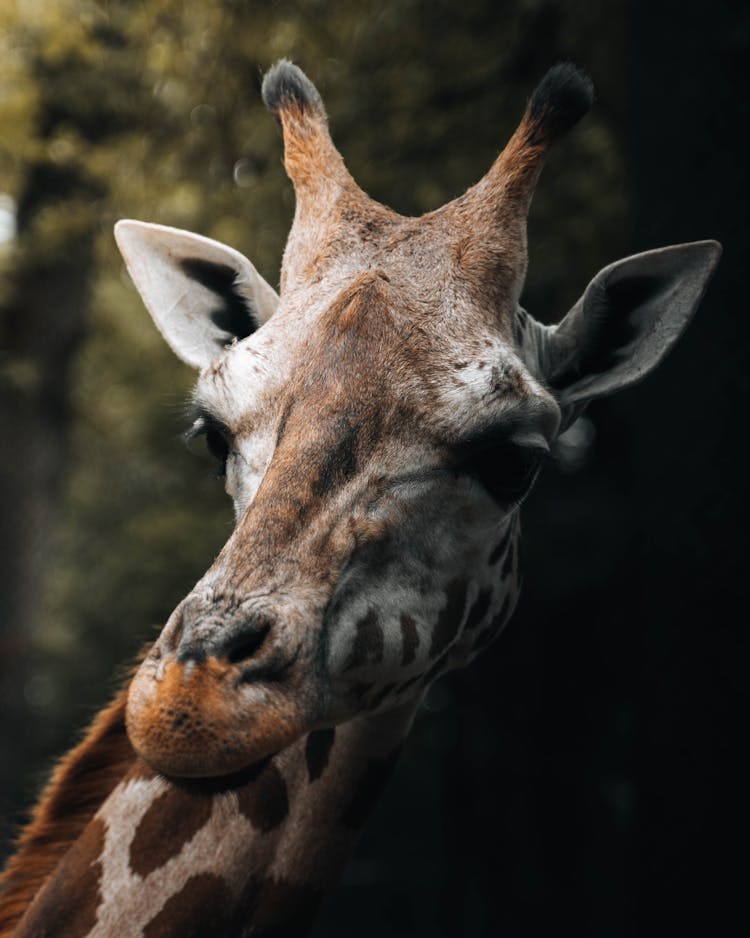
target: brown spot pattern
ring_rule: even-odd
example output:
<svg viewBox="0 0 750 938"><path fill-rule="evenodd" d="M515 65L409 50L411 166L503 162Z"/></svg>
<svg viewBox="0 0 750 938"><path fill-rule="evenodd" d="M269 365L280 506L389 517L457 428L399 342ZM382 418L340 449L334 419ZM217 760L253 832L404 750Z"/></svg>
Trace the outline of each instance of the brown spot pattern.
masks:
<svg viewBox="0 0 750 938"><path fill-rule="evenodd" d="M251 934L256 938L298 938L307 933L323 898L322 890L311 886L255 875L248 880L238 897L232 895L226 882L215 874L203 873L191 877L179 892L168 899L160 911L148 924L144 930L144 938L237 938L241 935Z"/></svg>
<svg viewBox="0 0 750 938"><path fill-rule="evenodd" d="M400 620L403 646L402 659L402 665L406 666L414 660L419 643L419 634L414 619L410 616L406 614L402 614Z"/></svg>
<svg viewBox="0 0 750 938"><path fill-rule="evenodd" d="M356 625L357 632L351 653L344 670L349 670L360 667L369 663L375 664L382 660L384 645L384 637L382 629L378 622L377 612L371 609Z"/></svg>
<svg viewBox="0 0 750 938"><path fill-rule="evenodd" d="M350 421L346 416L341 416L330 429L334 441L325 454L325 457L316 468L317 474L311 484L312 494L317 498L324 496L342 485L357 472L357 449L360 430L357 424Z"/></svg>
<svg viewBox="0 0 750 938"><path fill-rule="evenodd" d="M143 929L143 938L205 938L227 935L235 909L231 892L223 878L209 873L201 873L190 877L179 891L170 897L159 912Z"/></svg>
<svg viewBox="0 0 750 938"><path fill-rule="evenodd" d="M445 648L453 641L460 627L466 603L468 585L465 580L457 579L449 584L446 593L446 603L439 615L433 631L430 652L431 656L440 655Z"/></svg>
<svg viewBox="0 0 750 938"><path fill-rule="evenodd" d="M134 873L144 878L179 854L182 849L204 826L210 818L212 809L212 799L205 794L176 787L171 787L153 801L145 813L137 829L129 850L129 866Z"/></svg>
<svg viewBox="0 0 750 938"><path fill-rule="evenodd" d="M238 802L240 812L249 819L254 828L263 832L268 832L278 827L290 811L286 786L282 775L271 759L259 764L258 774L250 782L238 791Z"/></svg>

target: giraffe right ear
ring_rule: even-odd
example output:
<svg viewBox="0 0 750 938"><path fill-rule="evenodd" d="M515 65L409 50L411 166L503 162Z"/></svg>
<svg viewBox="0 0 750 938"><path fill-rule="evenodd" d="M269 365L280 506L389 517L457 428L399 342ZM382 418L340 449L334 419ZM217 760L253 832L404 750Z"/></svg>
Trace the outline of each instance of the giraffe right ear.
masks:
<svg viewBox="0 0 750 938"><path fill-rule="evenodd" d="M183 230L131 220L121 220L115 226L115 238L131 277L156 325L176 355L194 368L201 369L211 363L232 340L244 338L269 319L279 304L279 296L259 274L250 261L237 251L214 240Z"/></svg>
<svg viewBox="0 0 750 938"><path fill-rule="evenodd" d="M567 315L556 326L544 326L526 316L523 340L524 355L534 372L555 395L563 414L562 430L592 400L625 388L639 381L662 361L684 330L697 309L721 255L721 246L715 241L703 241L651 250L613 263L599 272Z"/></svg>

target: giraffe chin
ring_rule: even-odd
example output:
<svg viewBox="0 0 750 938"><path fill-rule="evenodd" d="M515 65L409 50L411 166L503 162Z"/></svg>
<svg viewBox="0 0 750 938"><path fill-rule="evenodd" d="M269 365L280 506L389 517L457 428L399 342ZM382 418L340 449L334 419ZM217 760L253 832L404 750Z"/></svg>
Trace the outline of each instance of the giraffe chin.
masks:
<svg viewBox="0 0 750 938"><path fill-rule="evenodd" d="M262 685L242 685L232 666L210 658L198 665L193 661L183 665L173 658L158 666L146 659L130 684L126 713L126 725L130 740L137 754L154 769L165 775L181 778L198 778L222 776L237 772L290 745L311 729L314 721L291 693Z"/></svg>

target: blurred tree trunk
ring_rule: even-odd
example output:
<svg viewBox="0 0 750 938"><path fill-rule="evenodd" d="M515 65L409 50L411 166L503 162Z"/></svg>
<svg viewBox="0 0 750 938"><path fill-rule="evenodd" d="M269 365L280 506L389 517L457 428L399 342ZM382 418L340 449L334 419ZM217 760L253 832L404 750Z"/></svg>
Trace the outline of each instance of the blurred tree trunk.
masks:
<svg viewBox="0 0 750 938"><path fill-rule="evenodd" d="M73 161L63 165L42 158L27 170L18 204L17 236L0 302L0 421L3 433L3 457L0 464L0 700L2 706L0 780L0 807L6 826L14 820L7 817L8 806L18 802L30 752L29 700L34 688L27 684L30 642L38 620L56 507L68 460L70 428L70 373L86 329L96 223L93 205L102 192ZM41 75L43 93L39 119L41 141L48 140L62 116L55 101L59 76ZM70 127L72 114L63 114Z"/></svg>

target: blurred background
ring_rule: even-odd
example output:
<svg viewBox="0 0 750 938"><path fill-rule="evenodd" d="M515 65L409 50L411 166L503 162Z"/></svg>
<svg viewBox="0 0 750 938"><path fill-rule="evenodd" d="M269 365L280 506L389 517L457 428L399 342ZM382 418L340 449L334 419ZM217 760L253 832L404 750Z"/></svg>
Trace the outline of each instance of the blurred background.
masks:
<svg viewBox="0 0 750 938"><path fill-rule="evenodd" d="M300 63L325 96L335 139L355 177L370 194L405 214L420 214L457 195L481 176L516 125L531 89L550 64L569 57L590 72L599 96L592 113L549 159L532 207L526 307L545 322L560 318L599 268L620 256L664 244L713 237L724 242L725 256L696 320L665 364L645 384L590 408L524 507L525 588L519 610L504 636L471 669L436 684L425 702L399 768L316 935L533 936L564 927L592 937L668 933L703 923L719 934L746 891L743 834L747 620L744 500L747 466L748 340L746 254L749 7L729 0L611 0L603 4L544 0L275 0L2 0L0 24L0 858L53 763L116 687L117 674L209 564L231 529L231 508L200 447L191 453L179 439L192 376L160 339L125 273L110 232L117 217L134 217L198 231L243 250L273 285L294 206L278 130L259 100L261 72L282 55Z"/></svg>

